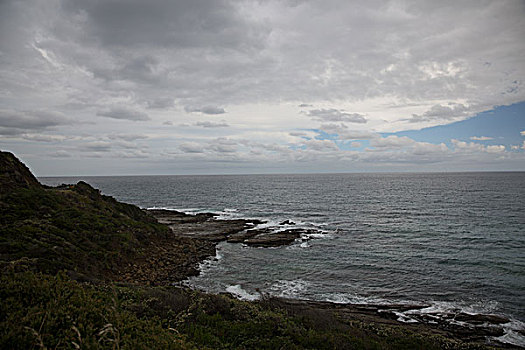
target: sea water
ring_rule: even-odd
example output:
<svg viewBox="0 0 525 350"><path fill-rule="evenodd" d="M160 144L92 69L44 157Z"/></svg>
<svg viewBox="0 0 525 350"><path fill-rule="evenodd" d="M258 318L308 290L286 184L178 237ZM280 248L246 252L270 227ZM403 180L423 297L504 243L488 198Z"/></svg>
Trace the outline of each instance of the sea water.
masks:
<svg viewBox="0 0 525 350"><path fill-rule="evenodd" d="M258 218L266 221L265 227L278 229L280 221L291 220L299 227L317 230L317 234L299 239L292 245L275 248L253 248L240 244L220 243L217 248L217 257L201 264L201 275L188 280L186 284L211 292L229 292L241 298L251 300L265 294L294 298L350 303L421 303L430 305L432 311L458 311L504 315L514 320L510 328L522 328L525 320L525 172L503 172L496 173L348 174L179 176L88 177L78 178L41 178L42 183L53 185L84 180L108 195L144 208L167 208L191 213L202 212L216 212L223 218ZM524 338L514 331L506 335L509 341L525 345Z"/></svg>

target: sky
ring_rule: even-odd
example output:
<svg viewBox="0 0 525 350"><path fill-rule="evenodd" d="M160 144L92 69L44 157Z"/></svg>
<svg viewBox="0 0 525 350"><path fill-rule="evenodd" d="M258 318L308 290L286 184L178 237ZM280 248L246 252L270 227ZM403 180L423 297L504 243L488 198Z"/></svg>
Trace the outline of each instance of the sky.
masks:
<svg viewBox="0 0 525 350"><path fill-rule="evenodd" d="M516 0L474 1L414 1L282 0L254 1L149 0L1 0L0 5L0 149L13 152L39 176L365 172L486 171L525 171L525 2Z"/></svg>

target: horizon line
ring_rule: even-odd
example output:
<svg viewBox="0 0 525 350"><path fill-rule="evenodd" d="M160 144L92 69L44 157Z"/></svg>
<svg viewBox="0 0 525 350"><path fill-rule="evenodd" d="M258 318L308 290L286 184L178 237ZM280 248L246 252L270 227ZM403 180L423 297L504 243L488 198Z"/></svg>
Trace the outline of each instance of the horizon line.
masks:
<svg viewBox="0 0 525 350"><path fill-rule="evenodd" d="M277 176L282 175L341 175L364 174L411 174L415 175L420 174L444 174L493 173L525 173L525 170L476 170L454 171L448 171L443 171L365 171L343 172L311 172L267 173L225 173L203 174L141 174L107 175L34 175L38 178L68 178L91 177L160 177L183 176L264 176L273 175Z"/></svg>

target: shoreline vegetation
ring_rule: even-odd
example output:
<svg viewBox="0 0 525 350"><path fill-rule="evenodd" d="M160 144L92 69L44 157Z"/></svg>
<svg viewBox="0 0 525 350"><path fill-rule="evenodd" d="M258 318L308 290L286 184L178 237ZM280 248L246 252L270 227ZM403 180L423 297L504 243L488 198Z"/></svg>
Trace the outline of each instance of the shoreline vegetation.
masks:
<svg viewBox="0 0 525 350"><path fill-rule="evenodd" d="M423 318L417 323L399 323L397 311L426 307L422 305L362 305L283 299L262 294L258 301L241 301L226 293L217 295L191 289L177 284L188 277L198 275L198 263L215 255L215 247L221 240L260 247L273 247L291 243L305 233L288 222L279 234L257 229L258 220L216 220L213 214L190 215L168 210L143 210L133 205L119 202L84 183L51 187L41 185L25 165L10 153L0 151L0 349L86 349L97 348L120 349L484 349L517 347L497 342L492 338L503 335L502 325L510 320L496 315L473 315L461 313L450 316L465 323L429 322Z"/></svg>

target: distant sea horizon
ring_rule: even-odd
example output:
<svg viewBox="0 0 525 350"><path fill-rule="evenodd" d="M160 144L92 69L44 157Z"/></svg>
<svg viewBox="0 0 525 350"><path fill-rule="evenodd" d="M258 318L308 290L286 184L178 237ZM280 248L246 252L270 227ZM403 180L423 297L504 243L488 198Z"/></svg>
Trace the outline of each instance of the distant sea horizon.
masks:
<svg viewBox="0 0 525 350"><path fill-rule="evenodd" d="M157 176L161 177L168 176L248 176L271 175L334 175L357 174L439 174L448 174L471 173L525 173L525 169L523 170L477 170L455 171L374 171L336 172L292 172L258 173L198 173L162 174L121 174L99 175L71 175L67 174L53 175L35 175L38 179L57 178L70 178L74 179L84 177L144 177Z"/></svg>

